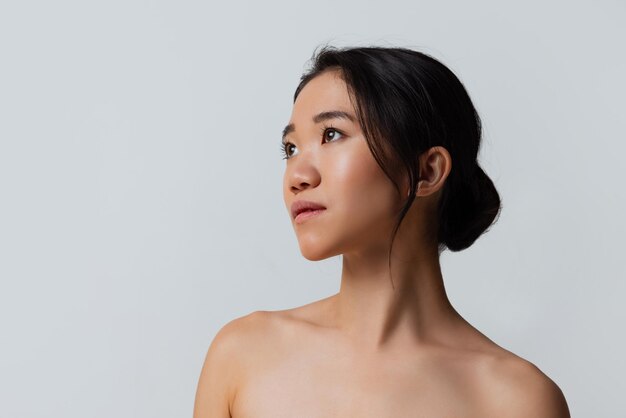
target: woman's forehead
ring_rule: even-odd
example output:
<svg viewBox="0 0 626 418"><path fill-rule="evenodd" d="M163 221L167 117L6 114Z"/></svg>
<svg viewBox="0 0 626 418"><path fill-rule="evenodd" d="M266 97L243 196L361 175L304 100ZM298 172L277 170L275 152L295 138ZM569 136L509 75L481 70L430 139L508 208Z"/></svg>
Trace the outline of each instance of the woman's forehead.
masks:
<svg viewBox="0 0 626 418"><path fill-rule="evenodd" d="M308 82L303 88L294 103L291 121L299 117L303 117L310 119L311 115L318 114L325 111L332 110L341 110L350 113L354 113L354 107L351 102L349 93L345 82L341 77L338 71L328 71L317 76Z"/></svg>

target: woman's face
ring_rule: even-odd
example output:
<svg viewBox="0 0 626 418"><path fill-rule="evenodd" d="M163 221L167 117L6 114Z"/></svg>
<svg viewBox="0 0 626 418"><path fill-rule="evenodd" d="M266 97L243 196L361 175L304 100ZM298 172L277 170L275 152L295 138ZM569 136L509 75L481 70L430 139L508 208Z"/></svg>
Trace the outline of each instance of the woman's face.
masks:
<svg viewBox="0 0 626 418"><path fill-rule="evenodd" d="M293 107L290 121L284 132L285 153L287 158L283 184L284 200L297 236L301 252L308 260L319 260L349 252L367 254L371 251L387 250L391 233L401 204L401 198L372 155L360 128L347 88L338 71L332 70L323 73L310 80L301 91ZM294 219L291 210L295 201L312 201L326 208L316 213L304 214L303 218Z"/></svg>

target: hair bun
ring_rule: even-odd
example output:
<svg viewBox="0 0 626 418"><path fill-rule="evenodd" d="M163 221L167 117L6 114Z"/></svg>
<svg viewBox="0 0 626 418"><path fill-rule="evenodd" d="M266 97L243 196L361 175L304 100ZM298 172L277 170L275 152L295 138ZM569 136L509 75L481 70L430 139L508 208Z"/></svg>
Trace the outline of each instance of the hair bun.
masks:
<svg viewBox="0 0 626 418"><path fill-rule="evenodd" d="M471 177L465 179L449 178L450 182L444 186L444 191L440 201L439 212L440 212L439 239L440 243L452 251L460 251L469 247L496 221L501 209L501 199L493 182L480 166L476 163Z"/></svg>

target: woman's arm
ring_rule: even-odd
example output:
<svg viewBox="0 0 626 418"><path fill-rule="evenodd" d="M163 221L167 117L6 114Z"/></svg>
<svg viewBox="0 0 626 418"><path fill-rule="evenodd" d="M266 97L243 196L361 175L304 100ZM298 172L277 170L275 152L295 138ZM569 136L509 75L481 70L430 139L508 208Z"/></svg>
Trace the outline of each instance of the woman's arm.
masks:
<svg viewBox="0 0 626 418"><path fill-rule="evenodd" d="M241 350L240 335L240 319L235 319L222 327L215 336L207 352L198 383L194 407L193 418L231 418L231 410L234 397L237 378L237 352Z"/></svg>

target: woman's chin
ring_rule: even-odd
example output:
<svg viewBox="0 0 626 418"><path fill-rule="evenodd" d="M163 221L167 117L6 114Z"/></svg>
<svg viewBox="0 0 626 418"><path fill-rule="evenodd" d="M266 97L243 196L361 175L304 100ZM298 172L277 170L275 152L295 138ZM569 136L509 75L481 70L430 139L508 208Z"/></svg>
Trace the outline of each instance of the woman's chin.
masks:
<svg viewBox="0 0 626 418"><path fill-rule="evenodd" d="M303 257L310 261L318 261L326 259L337 255L337 253L327 246L306 244L300 244L300 250Z"/></svg>

